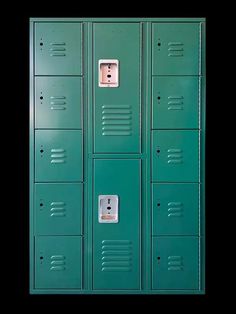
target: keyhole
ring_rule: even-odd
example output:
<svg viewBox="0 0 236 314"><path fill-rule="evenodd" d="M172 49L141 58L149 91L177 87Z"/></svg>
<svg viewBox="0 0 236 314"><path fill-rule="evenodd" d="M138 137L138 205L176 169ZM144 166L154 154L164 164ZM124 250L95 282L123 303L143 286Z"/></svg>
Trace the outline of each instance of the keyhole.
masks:
<svg viewBox="0 0 236 314"><path fill-rule="evenodd" d="M157 206L160 206L160 203L157 203Z"/></svg>
<svg viewBox="0 0 236 314"><path fill-rule="evenodd" d="M159 41L158 46L161 46L161 43Z"/></svg>
<svg viewBox="0 0 236 314"><path fill-rule="evenodd" d="M43 258L43 256L40 256L41 261Z"/></svg>
<svg viewBox="0 0 236 314"><path fill-rule="evenodd" d="M158 256L157 259L160 260L160 256Z"/></svg>
<svg viewBox="0 0 236 314"><path fill-rule="evenodd" d="M43 96L40 96L40 99L43 100Z"/></svg>
<svg viewBox="0 0 236 314"><path fill-rule="evenodd" d="M109 78L112 76L110 74L106 76Z"/></svg>
<svg viewBox="0 0 236 314"><path fill-rule="evenodd" d="M159 100L162 98L159 96L156 98Z"/></svg>
<svg viewBox="0 0 236 314"><path fill-rule="evenodd" d="M160 149L157 149L157 153L160 153Z"/></svg>
<svg viewBox="0 0 236 314"><path fill-rule="evenodd" d="M43 203L40 203L41 208L43 205Z"/></svg>
<svg viewBox="0 0 236 314"><path fill-rule="evenodd" d="M43 153L45 151L42 149L41 148L40 153Z"/></svg>
<svg viewBox="0 0 236 314"><path fill-rule="evenodd" d="M43 46L43 44L44 43L40 42L40 46Z"/></svg>

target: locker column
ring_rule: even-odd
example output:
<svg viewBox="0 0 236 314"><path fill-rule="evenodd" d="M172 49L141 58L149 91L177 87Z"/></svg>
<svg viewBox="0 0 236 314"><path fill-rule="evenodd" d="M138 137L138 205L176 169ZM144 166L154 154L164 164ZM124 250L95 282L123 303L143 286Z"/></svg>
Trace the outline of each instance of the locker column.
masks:
<svg viewBox="0 0 236 314"><path fill-rule="evenodd" d="M34 25L34 52L35 62L34 77L35 89L34 93L35 115L35 157L34 212L34 237L35 265L34 286L39 289L50 288L60 289L65 288L82 289L83 204L83 125L82 120L83 108L82 86L83 82L82 63L82 23L39 22Z"/></svg>
<svg viewBox="0 0 236 314"><path fill-rule="evenodd" d="M139 290L141 282L140 247L140 216L141 206L140 202L141 188L141 119L140 115L141 105L140 96L141 56L141 28L140 23L93 23L93 112L89 112L93 125L93 252L93 290ZM112 218L115 212L115 219Z"/></svg>
<svg viewBox="0 0 236 314"><path fill-rule="evenodd" d="M200 63L200 23L164 23L153 23L152 28L152 250L152 288L162 290L173 290L184 289L195 290L199 289L199 247L200 243L199 224L200 199L199 154L200 123L199 118L201 64Z"/></svg>

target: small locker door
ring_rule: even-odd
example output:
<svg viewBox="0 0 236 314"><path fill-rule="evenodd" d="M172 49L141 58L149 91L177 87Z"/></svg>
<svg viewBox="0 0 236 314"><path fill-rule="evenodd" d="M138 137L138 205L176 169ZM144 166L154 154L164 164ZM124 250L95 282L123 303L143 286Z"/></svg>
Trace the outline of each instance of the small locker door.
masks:
<svg viewBox="0 0 236 314"><path fill-rule="evenodd" d="M173 184L166 183L164 184L153 184L152 189L152 231L153 235L198 235L199 229L199 184L193 184L189 183L179 184L181 183Z"/></svg>
<svg viewBox="0 0 236 314"><path fill-rule="evenodd" d="M94 230L93 279L93 286L95 290L102 289L140 289L140 183L140 160L129 160L94 160L94 214ZM109 220L109 216L114 215L116 203L118 208L116 220ZM108 196L106 205L104 197L104 203L100 200L99 196L103 196ZM99 211L100 207L103 210Z"/></svg>
<svg viewBox="0 0 236 314"><path fill-rule="evenodd" d="M35 130L35 174L36 182L71 181L82 181L82 130Z"/></svg>
<svg viewBox="0 0 236 314"><path fill-rule="evenodd" d="M199 75L200 73L199 51L200 39L200 23L154 23L152 30L152 39L153 47L152 51L153 55L152 70L153 75Z"/></svg>
<svg viewBox="0 0 236 314"><path fill-rule="evenodd" d="M35 239L35 287L38 288L81 288L82 270L82 256L81 252L82 248L81 237L77 236L40 236Z"/></svg>
<svg viewBox="0 0 236 314"><path fill-rule="evenodd" d="M94 55L93 59L94 63L94 124L94 149L95 153L140 153L140 84L141 58L140 54L141 48L141 36L139 23L95 23L93 32L94 40ZM103 66L105 75L103 79L108 82L109 77L117 81L117 87L104 87L105 84L100 86L100 72ZM113 65L114 70L108 68L109 64L103 59L114 60L119 63ZM102 64L98 64L100 60L104 60Z"/></svg>
<svg viewBox="0 0 236 314"><path fill-rule="evenodd" d="M153 77L152 92L152 128L155 129L188 129L186 128L197 129L199 126L199 77L181 76L165 76L159 77Z"/></svg>
<svg viewBox="0 0 236 314"><path fill-rule="evenodd" d="M157 131L153 131L152 144L152 180L160 182L199 182L199 131L189 130L159 130Z"/></svg>
<svg viewBox="0 0 236 314"><path fill-rule="evenodd" d="M181 290L192 289L194 290L199 288L199 239L196 237L155 237L153 240L153 256L152 285L153 289L168 290Z"/></svg>
<svg viewBox="0 0 236 314"><path fill-rule="evenodd" d="M36 128L49 128L56 129L56 128L80 129L82 124L82 78L78 77L36 77L35 80L35 119Z"/></svg>
<svg viewBox="0 0 236 314"><path fill-rule="evenodd" d="M37 235L82 235L82 184L68 183L39 183L35 185L35 229Z"/></svg>
<svg viewBox="0 0 236 314"><path fill-rule="evenodd" d="M35 75L82 75L82 28L81 23L63 23L59 22L55 23L35 23Z"/></svg>

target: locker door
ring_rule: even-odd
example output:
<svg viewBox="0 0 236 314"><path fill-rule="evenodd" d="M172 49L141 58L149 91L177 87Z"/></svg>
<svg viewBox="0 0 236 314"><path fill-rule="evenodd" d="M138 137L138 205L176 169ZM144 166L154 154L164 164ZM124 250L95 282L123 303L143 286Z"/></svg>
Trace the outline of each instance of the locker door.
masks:
<svg viewBox="0 0 236 314"><path fill-rule="evenodd" d="M35 223L36 235L82 235L82 184L66 183L47 184L43 183L39 183L35 185L35 215L36 219Z"/></svg>
<svg viewBox="0 0 236 314"><path fill-rule="evenodd" d="M82 248L81 237L77 236L40 236L35 239L35 276L35 288L81 288L81 280L82 256L81 252Z"/></svg>
<svg viewBox="0 0 236 314"><path fill-rule="evenodd" d="M157 131L153 131L152 144L152 177L153 181L164 182L199 182L199 131L189 130L159 130Z"/></svg>
<svg viewBox="0 0 236 314"><path fill-rule="evenodd" d="M94 227L93 282L94 289L140 289L140 283L140 212L140 160L94 160ZM114 223L107 223L99 222L99 208L100 206L99 195L114 195L118 197L118 222ZM111 214L113 209L112 200L111 203L111 210ZM109 216L109 209L106 215Z"/></svg>
<svg viewBox="0 0 236 314"><path fill-rule="evenodd" d="M199 75L200 73L199 51L200 37L200 23L154 23L152 30L152 50L153 54L152 71L153 75Z"/></svg>
<svg viewBox="0 0 236 314"><path fill-rule="evenodd" d="M153 184L152 189L152 229L153 235L198 235L199 225L199 200L199 185L186 183L187 184Z"/></svg>
<svg viewBox="0 0 236 314"><path fill-rule="evenodd" d="M94 148L95 153L140 153L140 71L141 67L140 60L141 59L140 52L141 45L140 38L140 28L139 23L94 23L94 73L94 135L95 139ZM118 87L99 87L99 61L104 59L118 60Z"/></svg>
<svg viewBox="0 0 236 314"><path fill-rule="evenodd" d="M35 77L35 91L36 89L35 98L35 120L36 128L62 128L74 128L81 129L82 107L82 78L76 77Z"/></svg>
<svg viewBox="0 0 236 314"><path fill-rule="evenodd" d="M153 240L153 264L152 285L153 289L173 290L199 289L199 239L196 237L155 237Z"/></svg>
<svg viewBox="0 0 236 314"><path fill-rule="evenodd" d="M60 181L82 181L82 130L35 130L35 177L37 182Z"/></svg>
<svg viewBox="0 0 236 314"><path fill-rule="evenodd" d="M155 129L167 128L172 129L197 128L199 127L199 77L181 76L164 76L162 77L153 77L152 92L152 128Z"/></svg>
<svg viewBox="0 0 236 314"><path fill-rule="evenodd" d="M35 75L82 75L82 30L81 23L60 23L35 23Z"/></svg>

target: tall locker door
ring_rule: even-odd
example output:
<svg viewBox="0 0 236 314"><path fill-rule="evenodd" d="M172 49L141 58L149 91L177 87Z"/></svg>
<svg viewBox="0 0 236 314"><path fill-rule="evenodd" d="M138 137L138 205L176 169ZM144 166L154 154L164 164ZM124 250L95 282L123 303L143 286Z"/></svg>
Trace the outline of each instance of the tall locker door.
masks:
<svg viewBox="0 0 236 314"><path fill-rule="evenodd" d="M114 159L112 160L94 160L94 197L93 204L94 228L93 241L94 245L93 264L93 285L94 289L140 289L140 190L140 180L141 160L130 160ZM107 216L115 214L115 204L112 197L116 197L118 204L117 221L109 220ZM106 196L110 197L111 201L105 204L105 208L99 196Z"/></svg>
<svg viewBox="0 0 236 314"><path fill-rule="evenodd" d="M154 23L152 31L152 38L153 50L152 48L153 58L152 71L153 75L199 75L200 73L199 59L200 43L200 23Z"/></svg>
<svg viewBox="0 0 236 314"><path fill-rule="evenodd" d="M94 58L93 56L94 67L93 71L94 77L94 140L94 149L95 153L140 153L140 100L141 40L140 27L139 23L95 23L93 27L94 45ZM102 82L113 80L117 80L117 87L106 86ZM117 68L113 70L108 68L109 64L108 60L114 60L117 64ZM104 68L104 76L101 77L102 81L100 83L100 73Z"/></svg>

